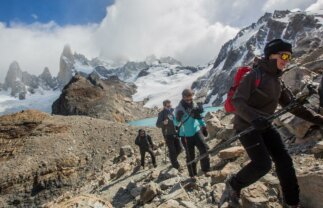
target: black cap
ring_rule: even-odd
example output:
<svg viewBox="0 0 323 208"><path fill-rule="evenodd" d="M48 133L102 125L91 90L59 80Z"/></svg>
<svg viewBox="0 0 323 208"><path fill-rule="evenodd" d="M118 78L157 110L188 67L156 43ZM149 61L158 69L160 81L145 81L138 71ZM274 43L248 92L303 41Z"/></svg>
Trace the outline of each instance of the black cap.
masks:
<svg viewBox="0 0 323 208"><path fill-rule="evenodd" d="M264 49L265 58L269 58L269 57L271 54L275 54L279 52L286 51L292 53L292 45L290 43L286 42L281 39L275 39L267 43Z"/></svg>

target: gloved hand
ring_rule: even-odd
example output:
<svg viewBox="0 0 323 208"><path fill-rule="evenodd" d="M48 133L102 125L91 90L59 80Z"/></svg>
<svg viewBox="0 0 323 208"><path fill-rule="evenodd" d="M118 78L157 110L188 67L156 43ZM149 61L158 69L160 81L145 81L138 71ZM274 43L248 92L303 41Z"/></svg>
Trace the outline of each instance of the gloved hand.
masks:
<svg viewBox="0 0 323 208"><path fill-rule="evenodd" d="M203 136L206 137L208 136L208 132L206 126L203 126L201 129Z"/></svg>
<svg viewBox="0 0 323 208"><path fill-rule="evenodd" d="M183 116L184 116L184 112L182 111L178 111L176 114L176 119L177 121L181 121Z"/></svg>
<svg viewBox="0 0 323 208"><path fill-rule="evenodd" d="M271 124L266 118L262 117L258 117L258 118L252 121L251 122L251 123L255 129L261 131L266 129L270 127L271 125Z"/></svg>

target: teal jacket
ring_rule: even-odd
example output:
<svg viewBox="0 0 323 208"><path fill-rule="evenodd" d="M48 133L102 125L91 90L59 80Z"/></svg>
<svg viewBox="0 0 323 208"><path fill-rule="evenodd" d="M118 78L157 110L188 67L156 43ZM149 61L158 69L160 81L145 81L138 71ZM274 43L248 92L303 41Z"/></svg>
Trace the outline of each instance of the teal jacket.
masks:
<svg viewBox="0 0 323 208"><path fill-rule="evenodd" d="M178 126L182 123L180 122L184 122L183 126L182 124L179 130L179 136L181 137L185 136L186 137L191 137L195 135L196 133L200 131L200 126L206 126L206 125L202 118L200 119L195 119L187 113L187 112L181 104L180 102L176 109L175 108L174 124L176 126ZM179 111L185 112L181 119L181 121L178 121L176 116Z"/></svg>

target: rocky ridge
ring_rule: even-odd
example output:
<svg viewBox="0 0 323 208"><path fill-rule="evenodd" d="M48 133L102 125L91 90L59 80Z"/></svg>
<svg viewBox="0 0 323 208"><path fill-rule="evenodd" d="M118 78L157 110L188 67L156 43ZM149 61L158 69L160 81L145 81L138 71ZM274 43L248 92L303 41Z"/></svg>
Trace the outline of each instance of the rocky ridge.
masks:
<svg viewBox="0 0 323 208"><path fill-rule="evenodd" d="M60 115L83 115L118 122L125 122L157 115L157 109L150 109L143 107L143 102L135 102L132 100L132 96L135 92L136 88L134 84L126 83L120 80L116 77L111 77L108 79L101 79L96 73L92 73L89 77L85 77L79 74L73 77L68 84L64 87L60 96L52 105L52 113Z"/></svg>

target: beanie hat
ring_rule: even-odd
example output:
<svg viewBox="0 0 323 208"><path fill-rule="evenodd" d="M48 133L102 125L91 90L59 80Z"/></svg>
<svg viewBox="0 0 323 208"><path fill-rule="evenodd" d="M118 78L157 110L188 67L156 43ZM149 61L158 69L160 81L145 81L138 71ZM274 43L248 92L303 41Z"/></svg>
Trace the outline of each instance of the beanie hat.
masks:
<svg viewBox="0 0 323 208"><path fill-rule="evenodd" d="M270 58L268 57L272 54L275 54L282 51L286 51L292 53L292 45L290 43L286 42L281 39L275 39L267 43L264 49L265 58Z"/></svg>

